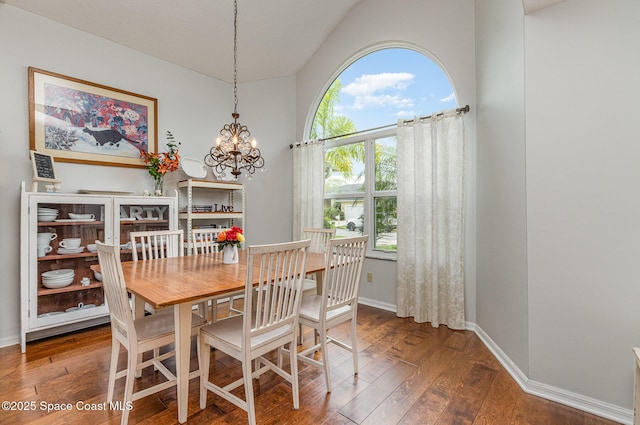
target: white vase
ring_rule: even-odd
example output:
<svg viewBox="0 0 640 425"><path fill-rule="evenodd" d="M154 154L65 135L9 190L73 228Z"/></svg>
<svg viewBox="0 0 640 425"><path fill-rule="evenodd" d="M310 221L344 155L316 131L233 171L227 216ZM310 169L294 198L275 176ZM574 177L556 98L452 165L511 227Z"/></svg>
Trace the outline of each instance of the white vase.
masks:
<svg viewBox="0 0 640 425"><path fill-rule="evenodd" d="M225 245L223 248L223 263L226 264L234 264L238 263L238 252L237 245L233 244L234 245Z"/></svg>

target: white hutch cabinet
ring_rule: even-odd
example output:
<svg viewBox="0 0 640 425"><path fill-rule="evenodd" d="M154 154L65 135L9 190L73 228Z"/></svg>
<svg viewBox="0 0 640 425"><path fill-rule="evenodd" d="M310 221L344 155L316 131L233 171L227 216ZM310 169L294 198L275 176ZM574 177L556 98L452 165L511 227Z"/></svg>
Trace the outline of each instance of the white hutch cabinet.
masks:
<svg viewBox="0 0 640 425"><path fill-rule="evenodd" d="M192 228L228 228L234 225L241 227L245 226L244 212L245 208L245 194L243 184L239 183L188 179L178 182L179 212L180 224L185 233L187 254L192 254L193 244L191 237Z"/></svg>
<svg viewBox="0 0 640 425"><path fill-rule="evenodd" d="M177 229L177 197L124 196L106 192L97 194L74 194L26 192L23 182L21 200L21 350L26 351L26 341L108 322L109 318L100 276L95 276L89 267L98 263L97 254L91 245L97 240L110 244L120 244L122 261L131 260L130 231ZM63 246L66 239L80 239L80 246L76 248ZM38 250L38 244L51 247Z"/></svg>

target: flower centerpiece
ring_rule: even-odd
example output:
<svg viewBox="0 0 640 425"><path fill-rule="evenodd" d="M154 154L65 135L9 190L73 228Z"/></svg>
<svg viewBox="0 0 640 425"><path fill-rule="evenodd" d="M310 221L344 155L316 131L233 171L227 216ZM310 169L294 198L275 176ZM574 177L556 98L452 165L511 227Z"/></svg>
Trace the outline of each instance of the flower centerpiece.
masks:
<svg viewBox="0 0 640 425"><path fill-rule="evenodd" d="M218 251L223 251L223 263L230 264L238 263L238 249L244 241L243 229L233 225L230 229L223 231L219 233L217 239Z"/></svg>
<svg viewBox="0 0 640 425"><path fill-rule="evenodd" d="M175 142L175 138L170 131L167 131L167 143L168 151L160 153L152 153L142 150L140 152L140 156L144 161L147 169L149 173L154 180L155 195L162 196L163 192L163 178L166 173L174 171L178 169L180 156L178 150L181 142Z"/></svg>

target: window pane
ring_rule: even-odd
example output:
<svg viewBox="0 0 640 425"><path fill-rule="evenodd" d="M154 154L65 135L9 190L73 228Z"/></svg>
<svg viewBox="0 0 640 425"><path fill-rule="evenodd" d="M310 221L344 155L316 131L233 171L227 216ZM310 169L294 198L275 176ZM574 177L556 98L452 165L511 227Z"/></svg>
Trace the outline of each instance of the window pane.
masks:
<svg viewBox="0 0 640 425"><path fill-rule="evenodd" d="M390 251L397 252L397 199L394 195L393 197L378 197L374 198L374 205L375 227L374 232L375 236L374 247L375 250Z"/></svg>
<svg viewBox="0 0 640 425"><path fill-rule="evenodd" d="M342 198L339 199L325 198L324 203L324 228L336 228L336 237L346 237L362 235L364 224L364 199L360 197L356 197L348 199Z"/></svg>
<svg viewBox="0 0 640 425"><path fill-rule="evenodd" d="M397 190L396 177L396 137L394 136L375 140L375 190Z"/></svg>
<svg viewBox="0 0 640 425"><path fill-rule="evenodd" d="M364 142L331 148L326 150L325 155L325 194L350 193L364 192Z"/></svg>

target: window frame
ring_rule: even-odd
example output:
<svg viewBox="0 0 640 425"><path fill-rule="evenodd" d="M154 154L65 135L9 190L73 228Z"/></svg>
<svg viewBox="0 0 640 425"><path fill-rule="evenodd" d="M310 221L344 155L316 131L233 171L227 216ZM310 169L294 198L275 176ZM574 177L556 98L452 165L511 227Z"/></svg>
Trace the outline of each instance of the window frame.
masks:
<svg viewBox="0 0 640 425"><path fill-rule="evenodd" d="M371 237L374 233L373 226L375 222L374 215L374 199L380 197L397 197L397 190L375 190L375 140L390 137L396 137L397 144L397 126L394 127L350 136L342 138L324 141L325 157L326 155L326 150L341 146L363 142L365 146L365 175L364 179L365 183L365 188L364 192L348 192L328 195L324 192L323 199L345 199L362 198L364 202L364 222L363 233ZM376 250L373 243L368 243L365 256L370 258L397 261L397 251L390 251Z"/></svg>

